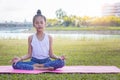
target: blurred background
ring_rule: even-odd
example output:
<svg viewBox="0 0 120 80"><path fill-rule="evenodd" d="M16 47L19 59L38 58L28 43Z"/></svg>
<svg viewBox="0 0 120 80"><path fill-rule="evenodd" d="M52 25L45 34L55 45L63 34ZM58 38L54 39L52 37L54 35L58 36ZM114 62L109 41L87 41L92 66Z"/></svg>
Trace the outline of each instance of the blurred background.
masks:
<svg viewBox="0 0 120 80"><path fill-rule="evenodd" d="M14 38L17 36L19 36L24 35L26 37L30 34L31 34L35 31L32 24L32 19L38 9L40 9L41 10L43 15L46 16L47 20L47 25L46 32L50 33L54 36L58 36L57 35L61 36L65 36L65 35L61 35L66 33L66 36L69 38L72 32L73 36L71 36L71 37L76 36L78 37L83 36L88 36L90 37L95 36L107 35L107 36L116 35L115 37L119 37L120 31L120 0L56 0L34 0L36 1L30 0L0 0L0 38L5 38L9 37ZM24 36L20 37L22 38Z"/></svg>

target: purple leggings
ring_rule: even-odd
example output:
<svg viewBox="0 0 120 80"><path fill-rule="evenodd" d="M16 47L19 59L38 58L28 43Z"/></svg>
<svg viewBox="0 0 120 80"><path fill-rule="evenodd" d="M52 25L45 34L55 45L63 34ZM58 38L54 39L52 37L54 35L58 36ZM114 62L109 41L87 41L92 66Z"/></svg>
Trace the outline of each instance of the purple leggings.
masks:
<svg viewBox="0 0 120 80"><path fill-rule="evenodd" d="M33 57L32 56L31 61L23 62L22 61L15 63L17 64L13 63L12 65L14 69L27 70L33 70L33 65L38 63L39 64L44 64L44 67L54 67L54 69L61 68L65 65L65 64L64 60L58 59L52 61L50 58L42 59L37 59Z"/></svg>

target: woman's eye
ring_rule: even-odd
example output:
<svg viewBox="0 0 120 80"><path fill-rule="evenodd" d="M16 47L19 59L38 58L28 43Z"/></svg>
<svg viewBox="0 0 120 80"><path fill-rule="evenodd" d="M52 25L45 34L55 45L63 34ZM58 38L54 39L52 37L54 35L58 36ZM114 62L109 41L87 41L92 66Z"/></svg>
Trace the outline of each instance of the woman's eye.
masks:
<svg viewBox="0 0 120 80"><path fill-rule="evenodd" d="M43 24L42 20L40 23Z"/></svg>
<svg viewBox="0 0 120 80"><path fill-rule="evenodd" d="M39 22L36 22L36 24L39 24Z"/></svg>
<svg viewBox="0 0 120 80"><path fill-rule="evenodd" d="M43 24L43 21L39 22L36 22L36 24Z"/></svg>

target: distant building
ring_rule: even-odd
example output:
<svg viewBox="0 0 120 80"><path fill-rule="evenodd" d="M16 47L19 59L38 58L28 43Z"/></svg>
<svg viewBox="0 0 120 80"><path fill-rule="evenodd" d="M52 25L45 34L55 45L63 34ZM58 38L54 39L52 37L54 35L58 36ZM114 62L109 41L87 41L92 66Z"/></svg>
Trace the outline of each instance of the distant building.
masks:
<svg viewBox="0 0 120 80"><path fill-rule="evenodd" d="M116 3L110 4L104 4L104 6L102 8L102 15L105 16L119 16L120 18L120 2Z"/></svg>

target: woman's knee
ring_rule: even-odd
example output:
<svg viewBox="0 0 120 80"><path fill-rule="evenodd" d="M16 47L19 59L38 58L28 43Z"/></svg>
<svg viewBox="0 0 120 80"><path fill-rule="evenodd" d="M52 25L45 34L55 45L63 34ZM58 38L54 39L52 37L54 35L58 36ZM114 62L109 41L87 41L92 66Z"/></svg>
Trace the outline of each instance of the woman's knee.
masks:
<svg viewBox="0 0 120 80"><path fill-rule="evenodd" d="M59 60L62 68L65 64L65 61L60 59Z"/></svg>
<svg viewBox="0 0 120 80"><path fill-rule="evenodd" d="M33 65L25 64L22 62L18 62L13 64L12 63L12 67L15 69L26 70L33 70Z"/></svg>
<svg viewBox="0 0 120 80"><path fill-rule="evenodd" d="M56 62L54 68L57 69L57 68L61 68L65 65L65 61L60 59L56 60Z"/></svg>
<svg viewBox="0 0 120 80"><path fill-rule="evenodd" d="M51 61L47 63L44 64L44 67L54 67L54 69L61 68L65 65L65 61L60 59L56 59L58 60Z"/></svg>
<svg viewBox="0 0 120 80"><path fill-rule="evenodd" d="M19 69L19 62L15 63L13 63L12 66L14 69Z"/></svg>

